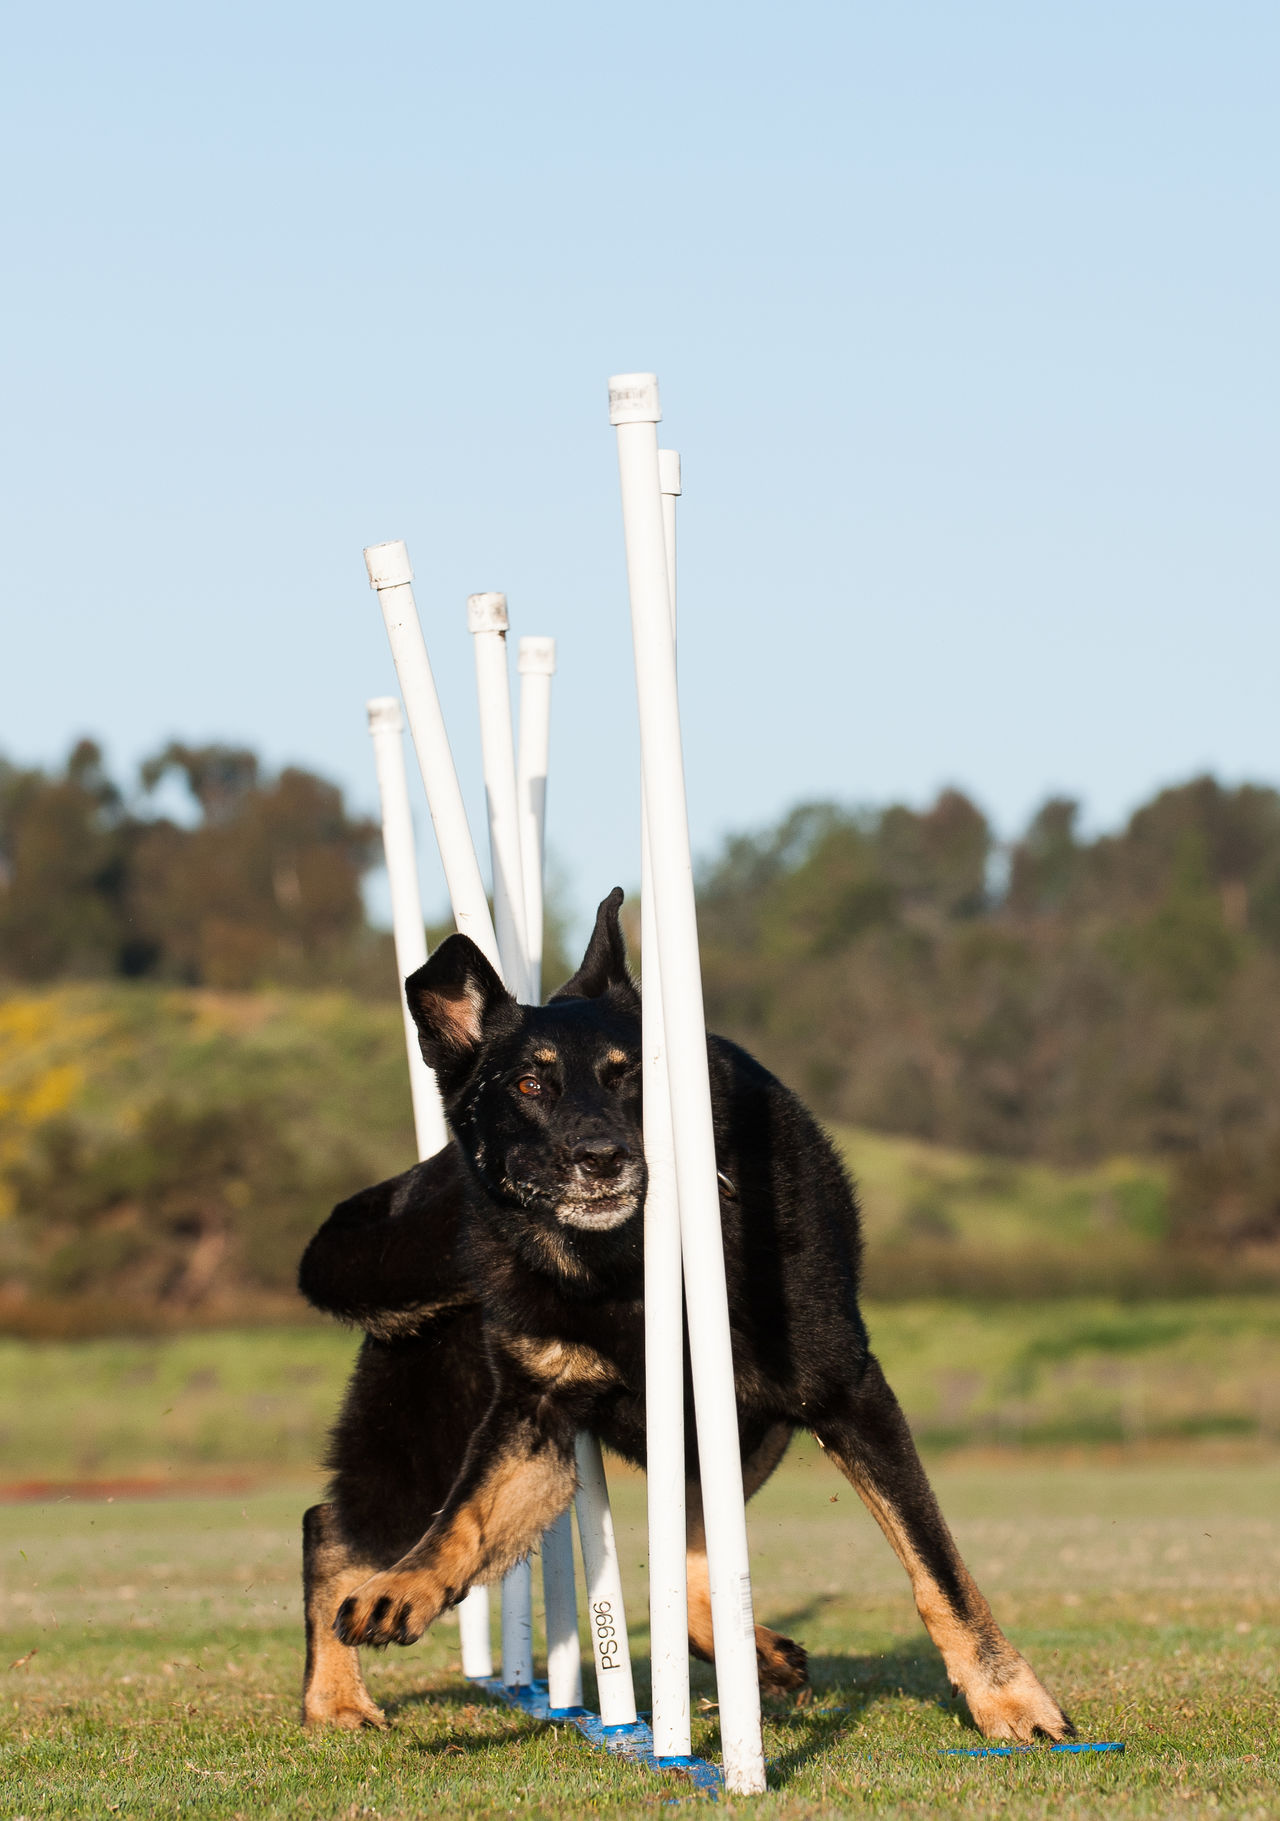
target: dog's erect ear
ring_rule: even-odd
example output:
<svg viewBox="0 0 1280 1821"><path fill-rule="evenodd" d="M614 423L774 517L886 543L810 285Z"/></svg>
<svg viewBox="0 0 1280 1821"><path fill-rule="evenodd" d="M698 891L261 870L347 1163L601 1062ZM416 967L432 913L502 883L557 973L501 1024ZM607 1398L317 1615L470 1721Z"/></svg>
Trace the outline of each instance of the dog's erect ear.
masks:
<svg viewBox="0 0 1280 1821"><path fill-rule="evenodd" d="M445 1078L468 1066L477 1047L503 1024L518 1018L518 1007L487 958L470 938L456 933L447 938L405 984L408 1005L418 1031L421 1050L427 1063Z"/></svg>
<svg viewBox="0 0 1280 1821"><path fill-rule="evenodd" d="M626 947L619 920L619 913L624 897L623 889L617 887L599 904L594 930L582 962L576 973L552 997L550 1003L571 998L599 998L612 990L619 996L638 1005L638 994L627 965Z"/></svg>

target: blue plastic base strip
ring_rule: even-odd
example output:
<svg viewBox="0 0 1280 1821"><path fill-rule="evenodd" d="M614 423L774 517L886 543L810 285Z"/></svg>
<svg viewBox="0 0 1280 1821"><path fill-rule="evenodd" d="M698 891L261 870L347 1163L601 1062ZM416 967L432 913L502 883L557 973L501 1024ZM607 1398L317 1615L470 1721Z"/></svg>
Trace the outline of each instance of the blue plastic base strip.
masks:
<svg viewBox="0 0 1280 1821"><path fill-rule="evenodd" d="M721 1774L713 1765L694 1757L656 1757L651 1729L642 1719L630 1725L605 1726L594 1712L584 1707L551 1708L546 1683L508 1687L498 1677L472 1678L473 1685L532 1718L551 1723L565 1722L574 1726L593 1747L651 1770L677 1771L687 1776L698 1790L717 1801L723 1785Z"/></svg>
<svg viewBox="0 0 1280 1821"><path fill-rule="evenodd" d="M1038 1755L1046 1752L1068 1754L1101 1753L1122 1753L1126 1750L1124 1742L1083 1742L1073 1741L1039 1745L1004 1745L975 1748L946 1748L942 1755L956 1755L974 1758L1003 1757L1028 1754Z"/></svg>

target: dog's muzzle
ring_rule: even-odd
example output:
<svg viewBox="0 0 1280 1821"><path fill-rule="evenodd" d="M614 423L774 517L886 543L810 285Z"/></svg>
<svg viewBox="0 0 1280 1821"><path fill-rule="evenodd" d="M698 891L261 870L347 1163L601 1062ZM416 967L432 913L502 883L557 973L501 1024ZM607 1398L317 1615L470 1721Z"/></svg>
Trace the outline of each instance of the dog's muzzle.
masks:
<svg viewBox="0 0 1280 1821"><path fill-rule="evenodd" d="M562 1223L587 1231L608 1231L622 1224L639 1209L644 1166L627 1147L597 1143L580 1145L572 1153L573 1181L556 1203L556 1216Z"/></svg>

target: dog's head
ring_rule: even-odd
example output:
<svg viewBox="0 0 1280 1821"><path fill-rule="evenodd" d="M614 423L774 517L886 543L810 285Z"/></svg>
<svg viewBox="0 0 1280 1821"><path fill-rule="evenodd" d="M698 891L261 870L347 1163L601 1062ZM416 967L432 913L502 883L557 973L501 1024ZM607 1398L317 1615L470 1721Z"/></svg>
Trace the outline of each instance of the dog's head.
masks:
<svg viewBox="0 0 1280 1821"><path fill-rule="evenodd" d="M559 1239L534 1249L543 1256L565 1257L564 1241L576 1234L609 1234L633 1220L642 1205L646 1181L642 1139L639 993L629 974L618 914L624 894L616 888L600 906L582 966L545 1007L522 1006L510 995L478 947L463 935L450 936L406 983L406 990L424 1058L436 1073L452 1129L471 1168L512 1237Z"/></svg>

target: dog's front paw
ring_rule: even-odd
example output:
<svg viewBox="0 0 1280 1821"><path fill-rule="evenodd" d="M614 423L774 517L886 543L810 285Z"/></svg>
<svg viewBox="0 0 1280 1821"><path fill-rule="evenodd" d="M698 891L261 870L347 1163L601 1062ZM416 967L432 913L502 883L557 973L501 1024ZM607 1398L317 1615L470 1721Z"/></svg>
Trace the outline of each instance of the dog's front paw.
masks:
<svg viewBox="0 0 1280 1821"><path fill-rule="evenodd" d="M980 1688L966 1688L964 1692L974 1721L984 1736L990 1739L1028 1744L1040 1741L1059 1742L1076 1737L1076 1729L1024 1660L1020 1660L1015 1673L999 1686L989 1683Z"/></svg>
<svg viewBox="0 0 1280 1821"><path fill-rule="evenodd" d="M394 1642L405 1646L416 1641L442 1610L446 1600L431 1575L420 1572L390 1570L373 1577L340 1604L333 1628L341 1642L350 1646L384 1647Z"/></svg>

